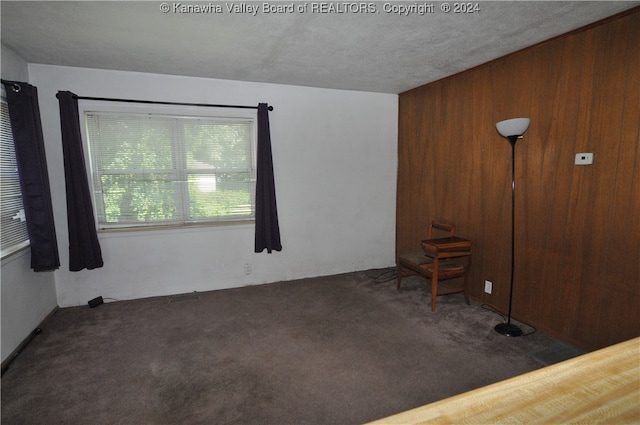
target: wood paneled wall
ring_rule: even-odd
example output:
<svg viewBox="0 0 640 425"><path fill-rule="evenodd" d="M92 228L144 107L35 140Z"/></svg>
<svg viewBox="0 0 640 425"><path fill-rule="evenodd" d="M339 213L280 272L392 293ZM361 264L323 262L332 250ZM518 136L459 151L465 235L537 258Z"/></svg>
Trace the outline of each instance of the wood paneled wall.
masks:
<svg viewBox="0 0 640 425"><path fill-rule="evenodd" d="M511 145L494 130L496 121L517 117L531 117L530 128L516 146L516 260L513 311L514 317L586 349L596 349L640 335L640 50L640 7L622 14L451 77L400 94L399 119L399 160L397 202L397 253L416 251L432 218L448 220L457 224L457 235L473 239L473 263L469 276L473 298L507 312L509 294L511 226ZM594 152L594 165L574 165L575 153ZM484 279L493 280L493 295L484 294Z"/></svg>

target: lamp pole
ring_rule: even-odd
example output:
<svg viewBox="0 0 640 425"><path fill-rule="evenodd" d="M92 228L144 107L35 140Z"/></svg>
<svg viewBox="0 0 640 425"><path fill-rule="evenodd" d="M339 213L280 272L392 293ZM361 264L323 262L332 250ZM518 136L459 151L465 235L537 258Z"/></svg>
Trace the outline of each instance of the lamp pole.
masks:
<svg viewBox="0 0 640 425"><path fill-rule="evenodd" d="M524 333L517 325L511 324L511 319L514 279L515 257L515 148L517 140L520 136L515 135L507 136L512 148L512 197L511 220L511 267L510 284L509 301L507 322L496 325L494 329L502 335L514 337L520 336Z"/></svg>
<svg viewBox="0 0 640 425"><path fill-rule="evenodd" d="M498 132L510 142L512 149L512 197L511 220L511 269L509 298L508 315L507 322L496 325L494 329L499 333L506 336L515 337L523 335L522 330L517 326L511 323L511 319L513 295L515 264L515 169L515 149L517 140L526 132L530 123L530 118L513 118L496 123L496 128Z"/></svg>

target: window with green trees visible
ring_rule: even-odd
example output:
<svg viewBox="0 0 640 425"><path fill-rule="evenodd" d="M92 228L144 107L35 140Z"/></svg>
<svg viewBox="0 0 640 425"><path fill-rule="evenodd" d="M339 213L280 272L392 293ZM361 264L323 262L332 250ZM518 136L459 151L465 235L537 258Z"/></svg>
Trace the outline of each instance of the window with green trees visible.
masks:
<svg viewBox="0 0 640 425"><path fill-rule="evenodd" d="M95 112L84 113L93 189L98 225L101 229L161 225L176 225L254 220L255 166L255 118L248 117L177 116L145 113Z"/></svg>

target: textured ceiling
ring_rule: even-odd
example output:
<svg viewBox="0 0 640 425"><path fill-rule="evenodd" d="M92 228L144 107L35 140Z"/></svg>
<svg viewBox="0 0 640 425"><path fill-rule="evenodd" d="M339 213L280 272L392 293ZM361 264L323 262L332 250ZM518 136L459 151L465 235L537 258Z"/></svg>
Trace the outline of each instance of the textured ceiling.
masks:
<svg viewBox="0 0 640 425"><path fill-rule="evenodd" d="M388 1L384 2L256 1L166 2L156 1L1 1L1 42L28 62L33 63L120 70L389 93L398 93L448 76L612 15L640 4L636 1L589 1L567 2L518 1L478 2L475 13L442 12L443 2ZM424 7L425 13L399 14L401 7ZM267 12L265 6L282 9Z"/></svg>

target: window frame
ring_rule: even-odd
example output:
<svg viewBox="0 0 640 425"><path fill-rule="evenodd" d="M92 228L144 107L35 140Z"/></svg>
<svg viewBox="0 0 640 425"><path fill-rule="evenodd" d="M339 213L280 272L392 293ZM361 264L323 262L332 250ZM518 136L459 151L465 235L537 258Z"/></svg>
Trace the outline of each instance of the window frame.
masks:
<svg viewBox="0 0 640 425"><path fill-rule="evenodd" d="M16 253L24 250L30 246L30 242L26 220L25 218L24 223L24 228L23 230L26 235L26 239L14 243L0 250L0 259L4 259ZM4 118L0 118L8 123L9 128L11 131L11 123L9 115L5 89L4 85L1 85L0 103L6 106L7 110L7 116ZM17 169L17 158L16 161L16 170L15 175L22 201L23 195L19 175ZM11 148L15 157L15 145L13 139L13 135L11 132ZM24 205L21 201L22 205L22 209L18 210L19 215L21 210L24 215ZM0 201L4 206L5 204L1 199Z"/></svg>
<svg viewBox="0 0 640 425"><path fill-rule="evenodd" d="M257 110L209 107L138 103L126 103L114 101L86 100L78 100L78 106L82 140L83 144L85 164L87 169L96 226L98 232L116 232L123 231L156 230L203 226L220 226L253 224L255 220L255 190L257 170ZM101 192L95 186L94 182L96 170L92 158L92 151L89 142L86 113L140 114L187 119L209 118L214 119L236 119L251 122L250 161L250 196L253 213L249 216L235 216L228 218L186 220L182 217L175 221L168 222L126 223L100 223L99 218L99 207L103 208ZM188 201L188 190L187 176L198 173L190 173L185 163L181 169L173 169L177 173L184 173L185 179L177 178L176 182L182 182L180 191L176 196L181 197L181 202ZM184 160L183 153L176 153L176 144L174 140L172 147L174 154L173 160ZM182 211L188 211L190 206L185 203Z"/></svg>

